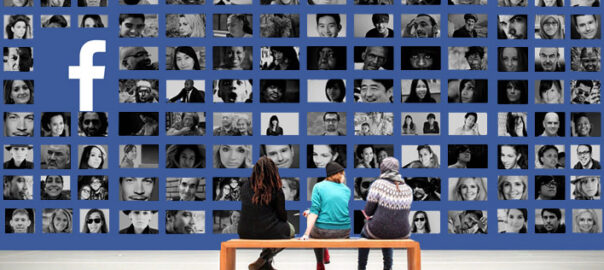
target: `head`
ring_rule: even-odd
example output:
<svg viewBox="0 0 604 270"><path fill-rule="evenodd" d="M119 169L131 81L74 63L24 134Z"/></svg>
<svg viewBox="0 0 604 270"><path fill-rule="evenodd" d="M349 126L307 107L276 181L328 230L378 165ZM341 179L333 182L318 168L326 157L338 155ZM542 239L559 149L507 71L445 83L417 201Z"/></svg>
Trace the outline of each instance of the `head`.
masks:
<svg viewBox="0 0 604 270"><path fill-rule="evenodd" d="M151 103L155 101L154 90L153 92L152 84L150 81L146 80L138 80L136 83L136 102L139 103Z"/></svg>
<svg viewBox="0 0 604 270"><path fill-rule="evenodd" d="M137 230L142 230L146 229L149 225L153 216L158 212L154 210L125 210L122 212L128 216L132 226Z"/></svg>
<svg viewBox="0 0 604 270"><path fill-rule="evenodd" d="M504 80L500 82L500 87L504 87L504 89L500 90L503 95L502 101L499 103L511 103L509 104L526 103L527 95L527 85L526 81L520 80Z"/></svg>
<svg viewBox="0 0 604 270"><path fill-rule="evenodd" d="M58 175L50 175L45 177L44 184L44 188L43 192L49 199L57 198L62 194L64 186L64 180L62 176Z"/></svg>
<svg viewBox="0 0 604 270"><path fill-rule="evenodd" d="M30 218L29 211L25 209L16 209L14 210L13 210L11 218L9 223L12 229L13 234L14 233L28 233L30 228L31 223L32 225L32 221Z"/></svg>
<svg viewBox="0 0 604 270"><path fill-rule="evenodd" d="M504 175L498 177L498 198L501 200L528 200L528 176L514 176Z"/></svg>
<svg viewBox="0 0 604 270"><path fill-rule="evenodd" d="M337 68L343 64L337 62L339 57L337 50L333 47L323 47L318 51L318 55L317 64L319 70L332 70L339 69Z"/></svg>
<svg viewBox="0 0 604 270"><path fill-rule="evenodd" d="M431 99L431 95L429 85L427 80L423 79L414 79L413 81L412 79L410 94L407 100L407 102L422 102L422 101Z"/></svg>
<svg viewBox="0 0 604 270"><path fill-rule="evenodd" d="M34 84L33 80L4 80L4 92L5 104L33 104L33 96Z"/></svg>
<svg viewBox="0 0 604 270"><path fill-rule="evenodd" d="M506 34L504 36L508 39L527 39L527 15L498 15L499 23L499 30Z"/></svg>
<svg viewBox="0 0 604 270"><path fill-rule="evenodd" d="M587 103L589 98L591 94L592 89L594 89L594 84L592 80L576 80L574 86L572 90L572 96L574 96L573 100L571 102L575 104L583 104Z"/></svg>
<svg viewBox="0 0 604 270"><path fill-rule="evenodd" d="M385 79L362 79L360 87L361 100L364 102L373 103L386 103L391 102L392 95L393 91L393 80Z"/></svg>
<svg viewBox="0 0 604 270"><path fill-rule="evenodd" d="M477 225L478 227L478 223L483 216L483 215L482 211L478 210L465 210L467 211L463 211L461 215L460 214L462 224L462 228L463 230L467 230L476 228Z"/></svg>
<svg viewBox="0 0 604 270"><path fill-rule="evenodd" d="M438 158L431 148L430 145L419 145L417 148L419 160L424 168L435 168L435 164L439 164L437 160Z"/></svg>
<svg viewBox="0 0 604 270"><path fill-rule="evenodd" d="M6 60L5 67L9 67L4 71L15 71L28 72L32 70L33 64L33 49L30 47L4 47L3 52Z"/></svg>
<svg viewBox="0 0 604 270"><path fill-rule="evenodd" d="M521 71L525 69L524 65L526 64L525 59L526 56L521 52L520 48L516 47L499 47L499 71L510 72L516 72Z"/></svg>
<svg viewBox="0 0 604 270"><path fill-rule="evenodd" d="M556 71L557 68L559 64L559 59L560 55L557 47L544 47L539 49L539 61L540 59L542 69L547 72Z"/></svg>
<svg viewBox="0 0 604 270"><path fill-rule="evenodd" d="M553 145L544 145L539 149L538 154L538 159L543 168L548 169L553 169L557 168L558 164L558 159L559 151L557 147Z"/></svg>
<svg viewBox="0 0 604 270"><path fill-rule="evenodd" d="M175 48L173 56L174 56L173 65L174 70L199 70L201 69L199 60L198 59L196 51L192 47L188 46L183 46Z"/></svg>
<svg viewBox="0 0 604 270"><path fill-rule="evenodd" d="M470 67L470 70L483 70L482 66L484 55L484 50L482 47L478 46L471 46L465 54L466 61L467 61Z"/></svg>
<svg viewBox="0 0 604 270"><path fill-rule="evenodd" d="M487 195L485 187L482 179L478 177L463 177L458 179L456 186L454 187L454 191L453 198L456 200L465 201L486 200Z"/></svg>
<svg viewBox="0 0 604 270"><path fill-rule="evenodd" d="M595 14L576 14L571 16L573 24L574 22L574 27L576 31L580 36L580 39L593 39L597 38L599 31L599 22Z"/></svg>
<svg viewBox="0 0 604 270"><path fill-rule="evenodd" d="M439 30L439 26L436 21L433 17L427 14L418 14L413 21L413 25L410 27L412 32L408 33L413 37L420 38L430 38L437 37Z"/></svg>
<svg viewBox="0 0 604 270"><path fill-rule="evenodd" d="M278 168L292 168L292 165L295 158L295 152L294 148L292 144L286 145L260 145L263 147L265 155L275 163Z"/></svg>
<svg viewBox="0 0 604 270"><path fill-rule="evenodd" d="M377 13L372 15L372 22L375 28L380 34L387 35L389 31L388 30L389 15L387 14L383 14Z"/></svg>
<svg viewBox="0 0 604 270"><path fill-rule="evenodd" d="M11 159L18 163L23 162L27 157L33 147L30 145L7 145L9 146L5 146L5 148L10 154Z"/></svg>
<svg viewBox="0 0 604 270"><path fill-rule="evenodd" d="M34 121L34 112L4 112L4 135L7 137L33 137Z"/></svg>
<svg viewBox="0 0 604 270"><path fill-rule="evenodd" d="M337 160L339 156L339 152L333 147L336 145L326 145L314 144L316 145L311 145L312 149L311 154L312 152L312 157L313 163L316 168L325 168L328 163L332 162Z"/></svg>
<svg viewBox="0 0 604 270"><path fill-rule="evenodd" d="M578 144L576 151L577 151L577 155L580 163L585 167L589 166L593 159L592 158L592 146L588 144L580 144L579 146Z"/></svg>
<svg viewBox="0 0 604 270"><path fill-rule="evenodd" d="M576 212L574 220L573 232L586 233L600 233L600 221L601 219L594 209L576 209L578 210L573 209L573 214Z"/></svg>
<svg viewBox="0 0 604 270"><path fill-rule="evenodd" d="M526 137L527 135L526 126L525 119L524 121L525 115L522 113L515 113L509 112L507 113L506 122L506 132L511 135L509 136L516 137Z"/></svg>
<svg viewBox="0 0 604 270"><path fill-rule="evenodd" d="M107 179L106 181L106 176L91 176L90 179L90 186L92 193L99 192L102 186L105 185L106 185Z"/></svg>
<svg viewBox="0 0 604 270"><path fill-rule="evenodd" d="M573 116L575 132L576 136L582 137L586 137L590 136L590 135L592 128L591 122L587 114L585 113L573 113L572 116Z"/></svg>
<svg viewBox="0 0 604 270"><path fill-rule="evenodd" d="M424 211L416 211L413 216L412 221L412 227L411 232L425 231L426 233L430 233L430 222L429 224L427 213Z"/></svg>
<svg viewBox="0 0 604 270"><path fill-rule="evenodd" d="M584 71L593 72L601 70L600 69L600 53L599 48L587 47L585 47L581 49L580 58L581 65Z"/></svg>
<svg viewBox="0 0 604 270"><path fill-rule="evenodd" d="M252 169L252 174L250 178L250 185L254 193L252 196L252 203L258 205L269 205L274 191L281 189L282 185L281 178L277 167L273 160L266 156L261 156Z"/></svg>
<svg viewBox="0 0 604 270"><path fill-rule="evenodd" d="M151 70L155 69L151 61L149 52L143 47L121 47L120 52L122 61L121 62L123 67L128 70Z"/></svg>
<svg viewBox="0 0 604 270"><path fill-rule="evenodd" d="M436 122L436 118L434 114L433 113L429 113L427 116L427 121L432 124L432 122L433 124L435 120Z"/></svg>
<svg viewBox="0 0 604 270"><path fill-rule="evenodd" d="M361 132L364 134L369 134L370 132L370 127L369 123L365 122L361 125Z"/></svg>
<svg viewBox="0 0 604 270"><path fill-rule="evenodd" d="M550 104L560 104L562 101L562 86L559 80L541 80L539 86L539 95L543 103ZM555 69L555 65L553 68ZM556 65L558 64L553 64Z"/></svg>
<svg viewBox="0 0 604 270"><path fill-rule="evenodd" d="M473 14L465 14L464 17L465 25L463 26L467 29L466 30L470 31L474 30L475 26L478 21L477 17Z"/></svg>
<svg viewBox="0 0 604 270"><path fill-rule="evenodd" d="M98 145L88 145L83 148L80 164L80 169L102 169L105 161L107 157L105 150L102 146Z"/></svg>
<svg viewBox="0 0 604 270"><path fill-rule="evenodd" d="M464 119L464 123L463 127L466 129L470 129L474 128L478 119L476 118L478 117L477 113L473 112L469 112L465 114Z"/></svg>
<svg viewBox="0 0 604 270"><path fill-rule="evenodd" d="M196 219L194 218L193 211L187 210L166 210L166 223L171 223L171 226L168 225L166 231L170 233L183 234L190 234L195 233L196 225ZM169 227L173 230L168 231L168 226Z"/></svg>
<svg viewBox="0 0 604 270"><path fill-rule="evenodd" d="M219 145L215 147L214 160L215 164L214 165L215 168L247 168L246 159L251 161L251 148L247 145Z"/></svg>
<svg viewBox="0 0 604 270"><path fill-rule="evenodd" d="M440 62L437 58L437 53L433 50L426 50L426 48L420 47L410 47L410 53L408 58L409 64L411 69L416 70L428 70L439 69Z"/></svg>
<svg viewBox="0 0 604 270"><path fill-rule="evenodd" d="M519 232L524 229L525 230L526 230L527 218L527 210L523 208L522 209L518 208L515 208L511 209L506 209L505 212L506 212L505 223L507 225L509 232Z"/></svg>
<svg viewBox="0 0 604 270"><path fill-rule="evenodd" d="M337 132L339 127L340 116L339 113L335 112L325 112L323 116L323 122L325 131L330 133Z"/></svg>
<svg viewBox="0 0 604 270"><path fill-rule="evenodd" d="M525 151L521 151L521 145L513 145L508 144L504 145L499 145L499 162L500 160L499 167L501 169L513 169L526 167L524 163L525 158L522 153Z"/></svg>
<svg viewBox="0 0 604 270"><path fill-rule="evenodd" d="M65 131L66 125L69 127L69 124L63 113L57 112L49 112L43 114L41 122L42 123L42 127L45 131L49 133L49 136L55 137L62 136L66 136L66 129Z"/></svg>
<svg viewBox="0 0 604 270"><path fill-rule="evenodd" d="M54 15L44 22L42 26L45 28L66 28L68 25L67 19L62 15Z"/></svg>
<svg viewBox="0 0 604 270"><path fill-rule="evenodd" d="M83 28L103 28L105 27L100 16L101 15L93 14L87 14L82 17L82 19L80 27Z"/></svg>
<svg viewBox="0 0 604 270"><path fill-rule="evenodd" d="M80 200L86 200L90 199L90 198L92 191L91 187L88 185L84 185L79 189L78 194Z"/></svg>
<svg viewBox="0 0 604 270"><path fill-rule="evenodd" d="M152 197L153 192L155 184L158 178L152 177L120 177L120 194L121 200L126 201L149 201Z"/></svg>
<svg viewBox="0 0 604 270"><path fill-rule="evenodd" d="M229 47L226 47L226 51L225 54L226 58L225 60L226 66L227 66L231 69L245 69L247 64L247 51L245 47L241 46L233 46Z"/></svg>
<svg viewBox="0 0 604 270"><path fill-rule="evenodd" d="M367 200L366 199L369 189L375 178L367 177L358 177L356 178L355 179L355 188L356 194L362 198L363 200Z"/></svg>
<svg viewBox="0 0 604 270"><path fill-rule="evenodd" d="M8 25L7 23L6 27L6 31L8 39L23 39L32 38L31 33L32 29L31 24L31 19L25 15L13 15L9 17Z"/></svg>
<svg viewBox="0 0 604 270"><path fill-rule="evenodd" d="M26 0L12 0L11 3L13 7L20 7L31 6L33 2L34 1Z"/></svg>
<svg viewBox="0 0 604 270"><path fill-rule="evenodd" d="M31 194L30 186L32 181L31 176L11 176L7 175L3 177L4 197L5 199L16 200L24 200L29 198Z"/></svg>
<svg viewBox="0 0 604 270"><path fill-rule="evenodd" d="M145 27L145 14L120 14L119 19L119 33L120 37L142 37L142 33Z"/></svg>
<svg viewBox="0 0 604 270"><path fill-rule="evenodd" d="M377 165L376 164L376 156L374 147L371 145L358 145L358 146L355 152L357 158L359 162L360 163L364 164L368 164L372 168Z"/></svg>
<svg viewBox="0 0 604 270"><path fill-rule="evenodd" d="M543 120L542 125L544 129L544 134L547 136L558 136L558 132L560 127L560 119L558 114L554 112L549 112L547 113L546 113Z"/></svg>
<svg viewBox="0 0 604 270"><path fill-rule="evenodd" d="M286 80L263 80L262 83L263 83L262 100L266 102L280 102L284 99L286 90Z"/></svg>
<svg viewBox="0 0 604 270"><path fill-rule="evenodd" d="M70 169L70 145L48 145L46 149L46 163L47 169Z"/></svg>
<svg viewBox="0 0 604 270"><path fill-rule="evenodd" d="M467 145L462 145L457 147L456 152L457 162L466 163L470 162L471 158L471 150L469 146Z"/></svg>
<svg viewBox="0 0 604 270"><path fill-rule="evenodd" d="M578 176L570 182L575 185L574 195L576 199L590 199L599 198L601 190L600 181L600 176Z"/></svg>
<svg viewBox="0 0 604 270"><path fill-rule="evenodd" d="M251 25L247 19L247 18L246 14L232 14L227 17L227 29L229 33L232 37L242 37L246 34L251 34L252 30Z"/></svg>
<svg viewBox="0 0 604 270"><path fill-rule="evenodd" d="M298 58L298 53L294 47L290 46L271 46L270 49L271 55L273 59L273 64L279 66L279 68L289 70L298 70L300 65Z"/></svg>
<svg viewBox="0 0 604 270"><path fill-rule="evenodd" d="M326 84L325 90L325 94L327 98L330 102L335 102L339 103L343 102L346 95L346 88L344 82L344 80L340 79L329 79Z"/></svg>
<svg viewBox="0 0 604 270"><path fill-rule="evenodd" d="M294 201L299 199L299 182L297 179L291 178L281 178L283 192L284 192L286 202L287 201Z"/></svg>
<svg viewBox="0 0 604 270"><path fill-rule="evenodd" d="M167 168L203 168L205 159L205 154L202 148L198 145L181 145L175 144L167 146L166 150L167 160Z"/></svg>
<svg viewBox="0 0 604 270"><path fill-rule="evenodd" d="M542 15L540 21L540 30L539 34L542 39L559 39L563 38L563 34L562 30L563 24L559 17L555 15Z"/></svg>
<svg viewBox="0 0 604 270"><path fill-rule="evenodd" d="M67 233L71 232L72 228L72 214L68 211L65 209L55 209L52 214L51 217L51 221L49 225L49 231L58 233L63 232Z"/></svg>
<svg viewBox="0 0 604 270"><path fill-rule="evenodd" d="M472 79L462 79L459 84L459 91L460 99L461 103L471 103L476 101L478 96L478 89L476 89L477 85L476 86L476 81Z"/></svg>
<svg viewBox="0 0 604 270"><path fill-rule="evenodd" d="M272 115L269 120L269 126L272 127L278 127L279 125L279 119L277 115Z"/></svg>
<svg viewBox="0 0 604 270"><path fill-rule="evenodd" d="M548 232L556 232L561 222L562 214L560 209L550 208L545 208L541 210L541 216L545 230Z"/></svg>
<svg viewBox="0 0 604 270"><path fill-rule="evenodd" d="M84 133L85 136L92 137L105 136L107 133L107 129L108 123L107 114L103 112L81 112L79 118L79 122L78 122L80 130Z"/></svg>
<svg viewBox="0 0 604 270"><path fill-rule="evenodd" d="M367 46L361 56L363 63L363 70L378 70L386 64L388 60L388 53L389 55L388 47L382 46Z"/></svg>
<svg viewBox="0 0 604 270"><path fill-rule="evenodd" d="M109 232L106 218L103 212L99 209L90 209L86 214L84 220L85 224L83 226L83 233L107 233Z"/></svg>
<svg viewBox="0 0 604 270"><path fill-rule="evenodd" d="M341 19L339 14L317 14L316 17L317 31L320 37L337 37L339 32L343 28L340 21Z"/></svg>
<svg viewBox="0 0 604 270"><path fill-rule="evenodd" d="M412 127L414 124L413 119L411 115L406 115L403 123L403 127Z"/></svg>
<svg viewBox="0 0 604 270"><path fill-rule="evenodd" d="M180 14L179 17L178 30L179 36L184 37L201 37L205 36L205 16L198 14Z"/></svg>
<svg viewBox="0 0 604 270"><path fill-rule="evenodd" d="M129 145L125 145L123 149L124 153L124 158L131 160L132 160L136 159L137 155L137 150L136 146L132 144L127 144Z"/></svg>

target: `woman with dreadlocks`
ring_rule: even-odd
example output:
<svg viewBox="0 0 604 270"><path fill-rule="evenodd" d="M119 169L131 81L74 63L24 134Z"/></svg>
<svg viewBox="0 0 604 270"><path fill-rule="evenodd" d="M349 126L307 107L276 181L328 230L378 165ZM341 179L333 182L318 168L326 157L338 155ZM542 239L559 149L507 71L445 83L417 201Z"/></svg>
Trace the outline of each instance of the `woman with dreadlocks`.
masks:
<svg viewBox="0 0 604 270"><path fill-rule="evenodd" d="M239 237L243 239L286 239L293 238L295 234L295 230L292 224L287 221L287 214L285 208L285 196L282 188L282 184L277 167L273 161L264 155L256 163L249 181L245 181L241 189L240 197L241 201L241 216L238 231ZM259 258L248 266L250 270L264 269L269 270L275 269L271 265L274 256L284 249L274 249L266 248L262 250Z"/></svg>

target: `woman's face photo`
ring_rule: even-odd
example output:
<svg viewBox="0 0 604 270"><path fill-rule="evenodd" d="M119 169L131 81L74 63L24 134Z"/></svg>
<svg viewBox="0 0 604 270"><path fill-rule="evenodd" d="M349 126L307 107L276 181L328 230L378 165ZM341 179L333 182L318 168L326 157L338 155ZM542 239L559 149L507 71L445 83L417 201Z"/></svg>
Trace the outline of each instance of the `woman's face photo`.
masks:
<svg viewBox="0 0 604 270"><path fill-rule="evenodd" d="M516 209L510 209L508 212L507 220L507 224L512 232L516 232L522 229L526 221L523 214L520 210Z"/></svg>
<svg viewBox="0 0 604 270"><path fill-rule="evenodd" d="M181 152L178 158L179 169L180 168L193 168L195 164L195 161L196 157L195 152L191 149L187 148L182 151Z"/></svg>
<svg viewBox="0 0 604 270"><path fill-rule="evenodd" d="M502 146L501 149L501 154L500 158L503 165L505 169L513 169L517 164L517 163L521 156L516 151L513 146Z"/></svg>
<svg viewBox="0 0 604 270"><path fill-rule="evenodd" d="M557 20L553 17L550 17L544 21L543 24L543 30L547 36L554 36L558 31L560 28L560 26Z"/></svg>
<svg viewBox="0 0 604 270"><path fill-rule="evenodd" d="M502 52L502 56L501 60L503 61L504 65L505 71L509 72L513 72L518 71L519 67L519 54L517 49L512 47L505 47Z"/></svg>
<svg viewBox="0 0 604 270"><path fill-rule="evenodd" d="M364 164L365 163L369 164L374 159L374 155L373 150L371 147L366 147L365 149L364 147L362 154Z"/></svg>
<svg viewBox="0 0 604 270"><path fill-rule="evenodd" d="M549 104L559 104L561 95L560 90L556 85L557 84L552 84L552 87L544 92L542 92L542 96L544 103Z"/></svg>
<svg viewBox="0 0 604 270"><path fill-rule="evenodd" d="M592 197L596 195L598 193L599 189L599 181L600 180L595 177L587 177L580 180L579 179L579 184L578 188L584 195Z"/></svg>
<svg viewBox="0 0 604 270"><path fill-rule="evenodd" d="M425 229L425 225L427 221L427 220L426 216L422 213L418 214L417 214L413 222L414 222L415 225L417 229L418 230L420 231Z"/></svg>
<svg viewBox="0 0 604 270"><path fill-rule="evenodd" d="M433 153L429 150L426 148L421 148L423 149L419 150L419 158L421 162L424 167L430 167L433 155Z"/></svg>
<svg viewBox="0 0 604 270"><path fill-rule="evenodd" d="M102 180L98 178L93 178L92 180L91 187L93 191L96 191L100 189L98 188L100 188L102 184Z"/></svg>
<svg viewBox="0 0 604 270"><path fill-rule="evenodd" d="M416 93L420 99L423 99L426 95L428 90L428 86L425 84L423 80L419 80L416 87Z"/></svg>
<svg viewBox="0 0 604 270"><path fill-rule="evenodd" d="M54 137L61 136L61 135L63 132L65 127L64 122L63 116L61 115L56 115L50 118L50 125L49 127L51 131L51 135Z"/></svg>
<svg viewBox="0 0 604 270"><path fill-rule="evenodd" d="M287 201L291 201L295 199L296 191L294 188L290 187L290 186L287 180L283 180L283 179L281 180L282 184L282 188L285 196L285 200Z"/></svg>
<svg viewBox="0 0 604 270"><path fill-rule="evenodd" d="M522 92L521 89L516 88L514 84L510 82L507 84L506 91L506 95L508 99L508 101L513 103L518 101L521 97Z"/></svg>
<svg viewBox="0 0 604 270"><path fill-rule="evenodd" d="M100 214L97 212L95 212L91 214L86 222L87 222L87 226L89 230L90 233L100 233L101 228L103 225L103 221Z"/></svg>
<svg viewBox="0 0 604 270"><path fill-rule="evenodd" d="M555 182L553 181L549 183L542 184L540 188L540 193L542 197L547 198L553 198L556 196L557 192L557 186Z"/></svg>
<svg viewBox="0 0 604 270"><path fill-rule="evenodd" d="M19 71L19 67L20 57L18 51L18 49L16 48L10 47L12 48L8 48L8 53L7 62L9 70L7 71Z"/></svg>
<svg viewBox="0 0 604 270"><path fill-rule="evenodd" d="M11 28L12 31L14 36L12 37L15 39L21 39L25 38L25 34L27 29L27 26L25 22L23 21L19 21L15 23Z"/></svg>
<svg viewBox="0 0 604 270"><path fill-rule="evenodd" d="M378 153L378 165L380 165L383 160L388 157L388 153L384 150L380 150Z"/></svg>
<svg viewBox="0 0 604 270"><path fill-rule="evenodd" d="M22 80L14 80L12 86L10 96L12 100L13 100L15 104L26 104L31 98L31 92L27 84Z"/></svg>
<svg viewBox="0 0 604 270"><path fill-rule="evenodd" d="M184 37L187 37L191 35L193 31L192 25L189 24L188 20L184 17L179 17L179 34Z"/></svg>
<svg viewBox="0 0 604 270"><path fill-rule="evenodd" d="M515 121L515 131L518 136L522 136L522 133L523 135L525 129L525 125L524 121L522 117L516 117L514 121Z"/></svg>
<svg viewBox="0 0 604 270"><path fill-rule="evenodd" d="M136 148L133 148L129 151L131 152L128 152L126 156L129 160L133 160L135 159L137 155L137 151Z"/></svg>
<svg viewBox="0 0 604 270"><path fill-rule="evenodd" d="M52 222L53 222L53 225L57 232L61 232L65 230L67 228L68 224L69 221L67 216L61 211L56 214Z"/></svg>
<svg viewBox="0 0 604 270"><path fill-rule="evenodd" d="M544 168L549 169L555 169L558 163L558 153L559 152L554 149L548 149L548 150L544 152L543 157L541 157L541 161L543 165Z"/></svg>
<svg viewBox="0 0 604 270"><path fill-rule="evenodd" d="M91 168L100 169L101 163L103 162L103 158L104 158L101 150L96 147L93 147L90 152L90 156L89 154L87 165Z"/></svg>
<svg viewBox="0 0 604 270"><path fill-rule="evenodd" d="M242 21L237 18L233 16L229 16L227 19L227 29L232 36L235 37L242 37L245 33L243 29L244 25L243 21Z"/></svg>
<svg viewBox="0 0 604 270"><path fill-rule="evenodd" d="M576 127L577 135L581 137L585 137L589 136L591 129L591 124L588 117L584 116L581 116L577 121L575 125L576 125Z"/></svg>
<svg viewBox="0 0 604 270"><path fill-rule="evenodd" d="M247 134L248 130L248 126L247 121L243 119L239 119L237 122L237 128L241 133L246 134Z"/></svg>
<svg viewBox="0 0 604 270"><path fill-rule="evenodd" d="M471 158L471 152L470 150L466 150L466 151L459 153L458 157L458 161L459 160L463 162L470 162Z"/></svg>
<svg viewBox="0 0 604 270"><path fill-rule="evenodd" d="M245 52L244 47L230 47L227 52L227 57L231 64L233 68L241 68L241 66L245 58L246 53Z"/></svg>
<svg viewBox="0 0 604 270"><path fill-rule="evenodd" d="M246 157L247 151L243 145L222 145L220 148L220 160L222 164L225 168L239 168L243 164Z"/></svg>
<svg viewBox="0 0 604 270"><path fill-rule="evenodd" d="M512 176L508 176L502 186L503 188L503 194L506 200L517 200L521 199L525 189L524 183L521 178Z"/></svg>
<svg viewBox="0 0 604 270"><path fill-rule="evenodd" d="M479 190L478 186L474 178L463 178L459 180L461 181L460 188L460 193L464 201L471 201L475 200L478 194Z"/></svg>
<svg viewBox="0 0 604 270"><path fill-rule="evenodd" d="M85 200L89 199L90 197L91 192L91 188L89 186L85 186L81 188L80 193L80 199Z"/></svg>
<svg viewBox="0 0 604 270"><path fill-rule="evenodd" d="M177 52L176 55L176 63L179 70L193 70L195 61L193 58L186 54L182 52Z"/></svg>
<svg viewBox="0 0 604 270"><path fill-rule="evenodd" d="M328 100L334 101L339 99L339 98L342 94L343 89L340 89L338 85L337 84L333 84L332 87L330 87L326 89Z"/></svg>
<svg viewBox="0 0 604 270"><path fill-rule="evenodd" d="M469 115L465 118L464 123L464 128L468 129L472 129L475 125L476 123L476 119L474 115Z"/></svg>
<svg viewBox="0 0 604 270"><path fill-rule="evenodd" d="M334 155L331 150L331 148L327 145L314 145L313 148L313 163L314 161L316 167L319 168L325 168L327 164L328 163L335 160L337 158L337 154Z"/></svg>
<svg viewBox="0 0 604 270"><path fill-rule="evenodd" d="M87 28L94 28L96 27L96 23L94 19L89 17L84 21L84 27Z"/></svg>
<svg viewBox="0 0 604 270"><path fill-rule="evenodd" d="M590 232L594 224L594 217L588 212L586 211L577 216L579 226L579 230L582 232Z"/></svg>
<svg viewBox="0 0 604 270"><path fill-rule="evenodd" d="M461 102L464 103L469 103L473 101L475 92L475 87L474 82L471 81L467 81L463 86L461 92L460 90Z"/></svg>

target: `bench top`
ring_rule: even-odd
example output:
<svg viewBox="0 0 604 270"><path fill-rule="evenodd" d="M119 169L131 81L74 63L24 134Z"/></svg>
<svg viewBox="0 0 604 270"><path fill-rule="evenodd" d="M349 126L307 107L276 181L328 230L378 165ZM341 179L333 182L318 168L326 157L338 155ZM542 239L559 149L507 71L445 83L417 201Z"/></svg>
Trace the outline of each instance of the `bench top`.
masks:
<svg viewBox="0 0 604 270"><path fill-rule="evenodd" d="M298 238L291 239L277 239L273 240L259 239L232 239L221 243L223 247L232 248L419 248L419 242L409 239L366 239L362 238L342 239L319 239L299 240Z"/></svg>

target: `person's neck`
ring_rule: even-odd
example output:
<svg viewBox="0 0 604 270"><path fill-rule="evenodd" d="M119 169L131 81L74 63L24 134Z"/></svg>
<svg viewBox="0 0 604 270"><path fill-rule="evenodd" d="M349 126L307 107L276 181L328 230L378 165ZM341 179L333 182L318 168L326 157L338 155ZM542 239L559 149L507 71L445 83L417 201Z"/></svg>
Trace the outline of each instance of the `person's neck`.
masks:
<svg viewBox="0 0 604 270"><path fill-rule="evenodd" d="M142 234L146 228L147 227L143 228L140 228L134 227L134 230L136 234Z"/></svg>
<svg viewBox="0 0 604 270"><path fill-rule="evenodd" d="M594 161L591 158L590 159L587 164L582 164L581 162L581 164L584 170L585 169L590 169L592 167L593 163L592 161Z"/></svg>
<svg viewBox="0 0 604 270"><path fill-rule="evenodd" d="M338 131L336 130L337 131L329 132L331 131L327 131L326 130L325 135L338 135Z"/></svg>
<svg viewBox="0 0 604 270"><path fill-rule="evenodd" d="M18 167L19 166L24 162L25 162L25 159L18 160L16 159L12 159L14 160L14 164Z"/></svg>
<svg viewBox="0 0 604 270"><path fill-rule="evenodd" d="M418 227L417 232L418 233L426 233L425 227L420 229Z"/></svg>

